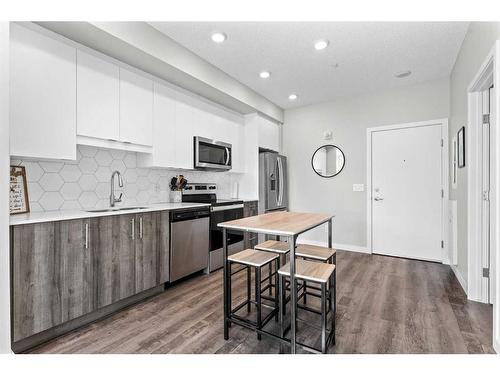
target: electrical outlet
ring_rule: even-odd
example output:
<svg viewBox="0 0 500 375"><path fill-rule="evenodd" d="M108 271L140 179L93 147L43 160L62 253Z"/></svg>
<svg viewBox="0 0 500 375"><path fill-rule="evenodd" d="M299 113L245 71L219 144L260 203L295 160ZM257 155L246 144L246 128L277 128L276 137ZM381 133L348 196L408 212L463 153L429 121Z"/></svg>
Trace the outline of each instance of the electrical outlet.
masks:
<svg viewBox="0 0 500 375"><path fill-rule="evenodd" d="M356 192L363 192L364 190L364 184L353 184L353 191Z"/></svg>

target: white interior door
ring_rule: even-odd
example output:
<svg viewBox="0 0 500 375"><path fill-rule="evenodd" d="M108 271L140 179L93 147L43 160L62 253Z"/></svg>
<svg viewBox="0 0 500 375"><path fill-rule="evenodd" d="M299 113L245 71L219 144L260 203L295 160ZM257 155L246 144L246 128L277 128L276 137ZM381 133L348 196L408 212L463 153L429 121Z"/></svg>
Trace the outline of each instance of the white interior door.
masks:
<svg viewBox="0 0 500 375"><path fill-rule="evenodd" d="M431 125L372 132L372 247L373 253L435 261L442 261L441 243L442 239L442 148L441 144L442 134L442 125Z"/></svg>

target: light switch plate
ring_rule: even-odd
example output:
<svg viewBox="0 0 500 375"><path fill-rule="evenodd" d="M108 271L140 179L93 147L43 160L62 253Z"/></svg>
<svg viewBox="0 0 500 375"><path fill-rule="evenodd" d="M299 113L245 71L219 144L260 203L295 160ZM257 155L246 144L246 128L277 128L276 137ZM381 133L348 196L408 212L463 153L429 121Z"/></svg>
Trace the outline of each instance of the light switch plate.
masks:
<svg viewBox="0 0 500 375"><path fill-rule="evenodd" d="M353 191L356 192L363 192L364 190L364 184L353 184Z"/></svg>

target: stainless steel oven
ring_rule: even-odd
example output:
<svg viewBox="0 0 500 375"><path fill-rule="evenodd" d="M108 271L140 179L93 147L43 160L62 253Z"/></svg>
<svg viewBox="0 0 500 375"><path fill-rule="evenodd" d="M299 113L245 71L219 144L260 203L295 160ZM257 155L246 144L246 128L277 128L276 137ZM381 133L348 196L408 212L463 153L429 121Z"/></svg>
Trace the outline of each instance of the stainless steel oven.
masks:
<svg viewBox="0 0 500 375"><path fill-rule="evenodd" d="M194 139L194 166L196 169L209 170L230 170L232 167L232 146L231 144L206 138L195 136Z"/></svg>
<svg viewBox="0 0 500 375"><path fill-rule="evenodd" d="M217 199L217 188L216 184L193 183L188 183L182 193L182 202L211 203L209 229L210 237L209 241L210 245L208 268L210 272L219 269L223 266L222 248L222 229L217 226L219 223L242 218L244 214L244 202L241 200ZM244 237L243 232L228 231L228 250L229 254L233 254L244 249Z"/></svg>

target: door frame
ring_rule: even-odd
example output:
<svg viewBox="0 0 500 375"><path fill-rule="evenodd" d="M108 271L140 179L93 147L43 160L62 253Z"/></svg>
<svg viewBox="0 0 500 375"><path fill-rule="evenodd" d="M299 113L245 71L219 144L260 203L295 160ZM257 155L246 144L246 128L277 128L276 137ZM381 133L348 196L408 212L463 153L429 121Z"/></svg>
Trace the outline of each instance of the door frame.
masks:
<svg viewBox="0 0 500 375"><path fill-rule="evenodd" d="M468 266L468 273L467 294L469 299L484 303L488 303L488 291L486 282L482 275L483 259L481 240L482 223L481 216L482 199L481 194L482 180L482 142L481 138L483 91L494 85L496 89L495 101L491 104L495 107L496 118L490 124L490 255L490 275L494 289L492 295L492 301L498 300L498 284L496 278L496 271L498 267L498 251L497 246L500 242L500 230L496 224L500 213L499 206L500 187L499 180L500 154L496 149L500 145L498 88L500 87L499 61L499 41L497 41L492 48L474 77L467 89L468 105L468 130L467 143L468 151L466 157L467 163L469 167L467 181L468 185L467 196L468 201L467 206L468 212L467 231L468 239L467 244Z"/></svg>
<svg viewBox="0 0 500 375"><path fill-rule="evenodd" d="M443 141L441 155L441 181L443 193L441 212L442 217L441 222L441 237L443 241L442 256L442 262L449 265L448 247L449 249L448 238L448 222L447 218L449 191L448 187L449 183L448 173L449 167L448 121L447 117L441 119L404 123L367 128L367 184L366 193L367 215L367 252L373 254L372 239L372 194L372 136L374 132L411 128L437 125L441 125L441 133Z"/></svg>

